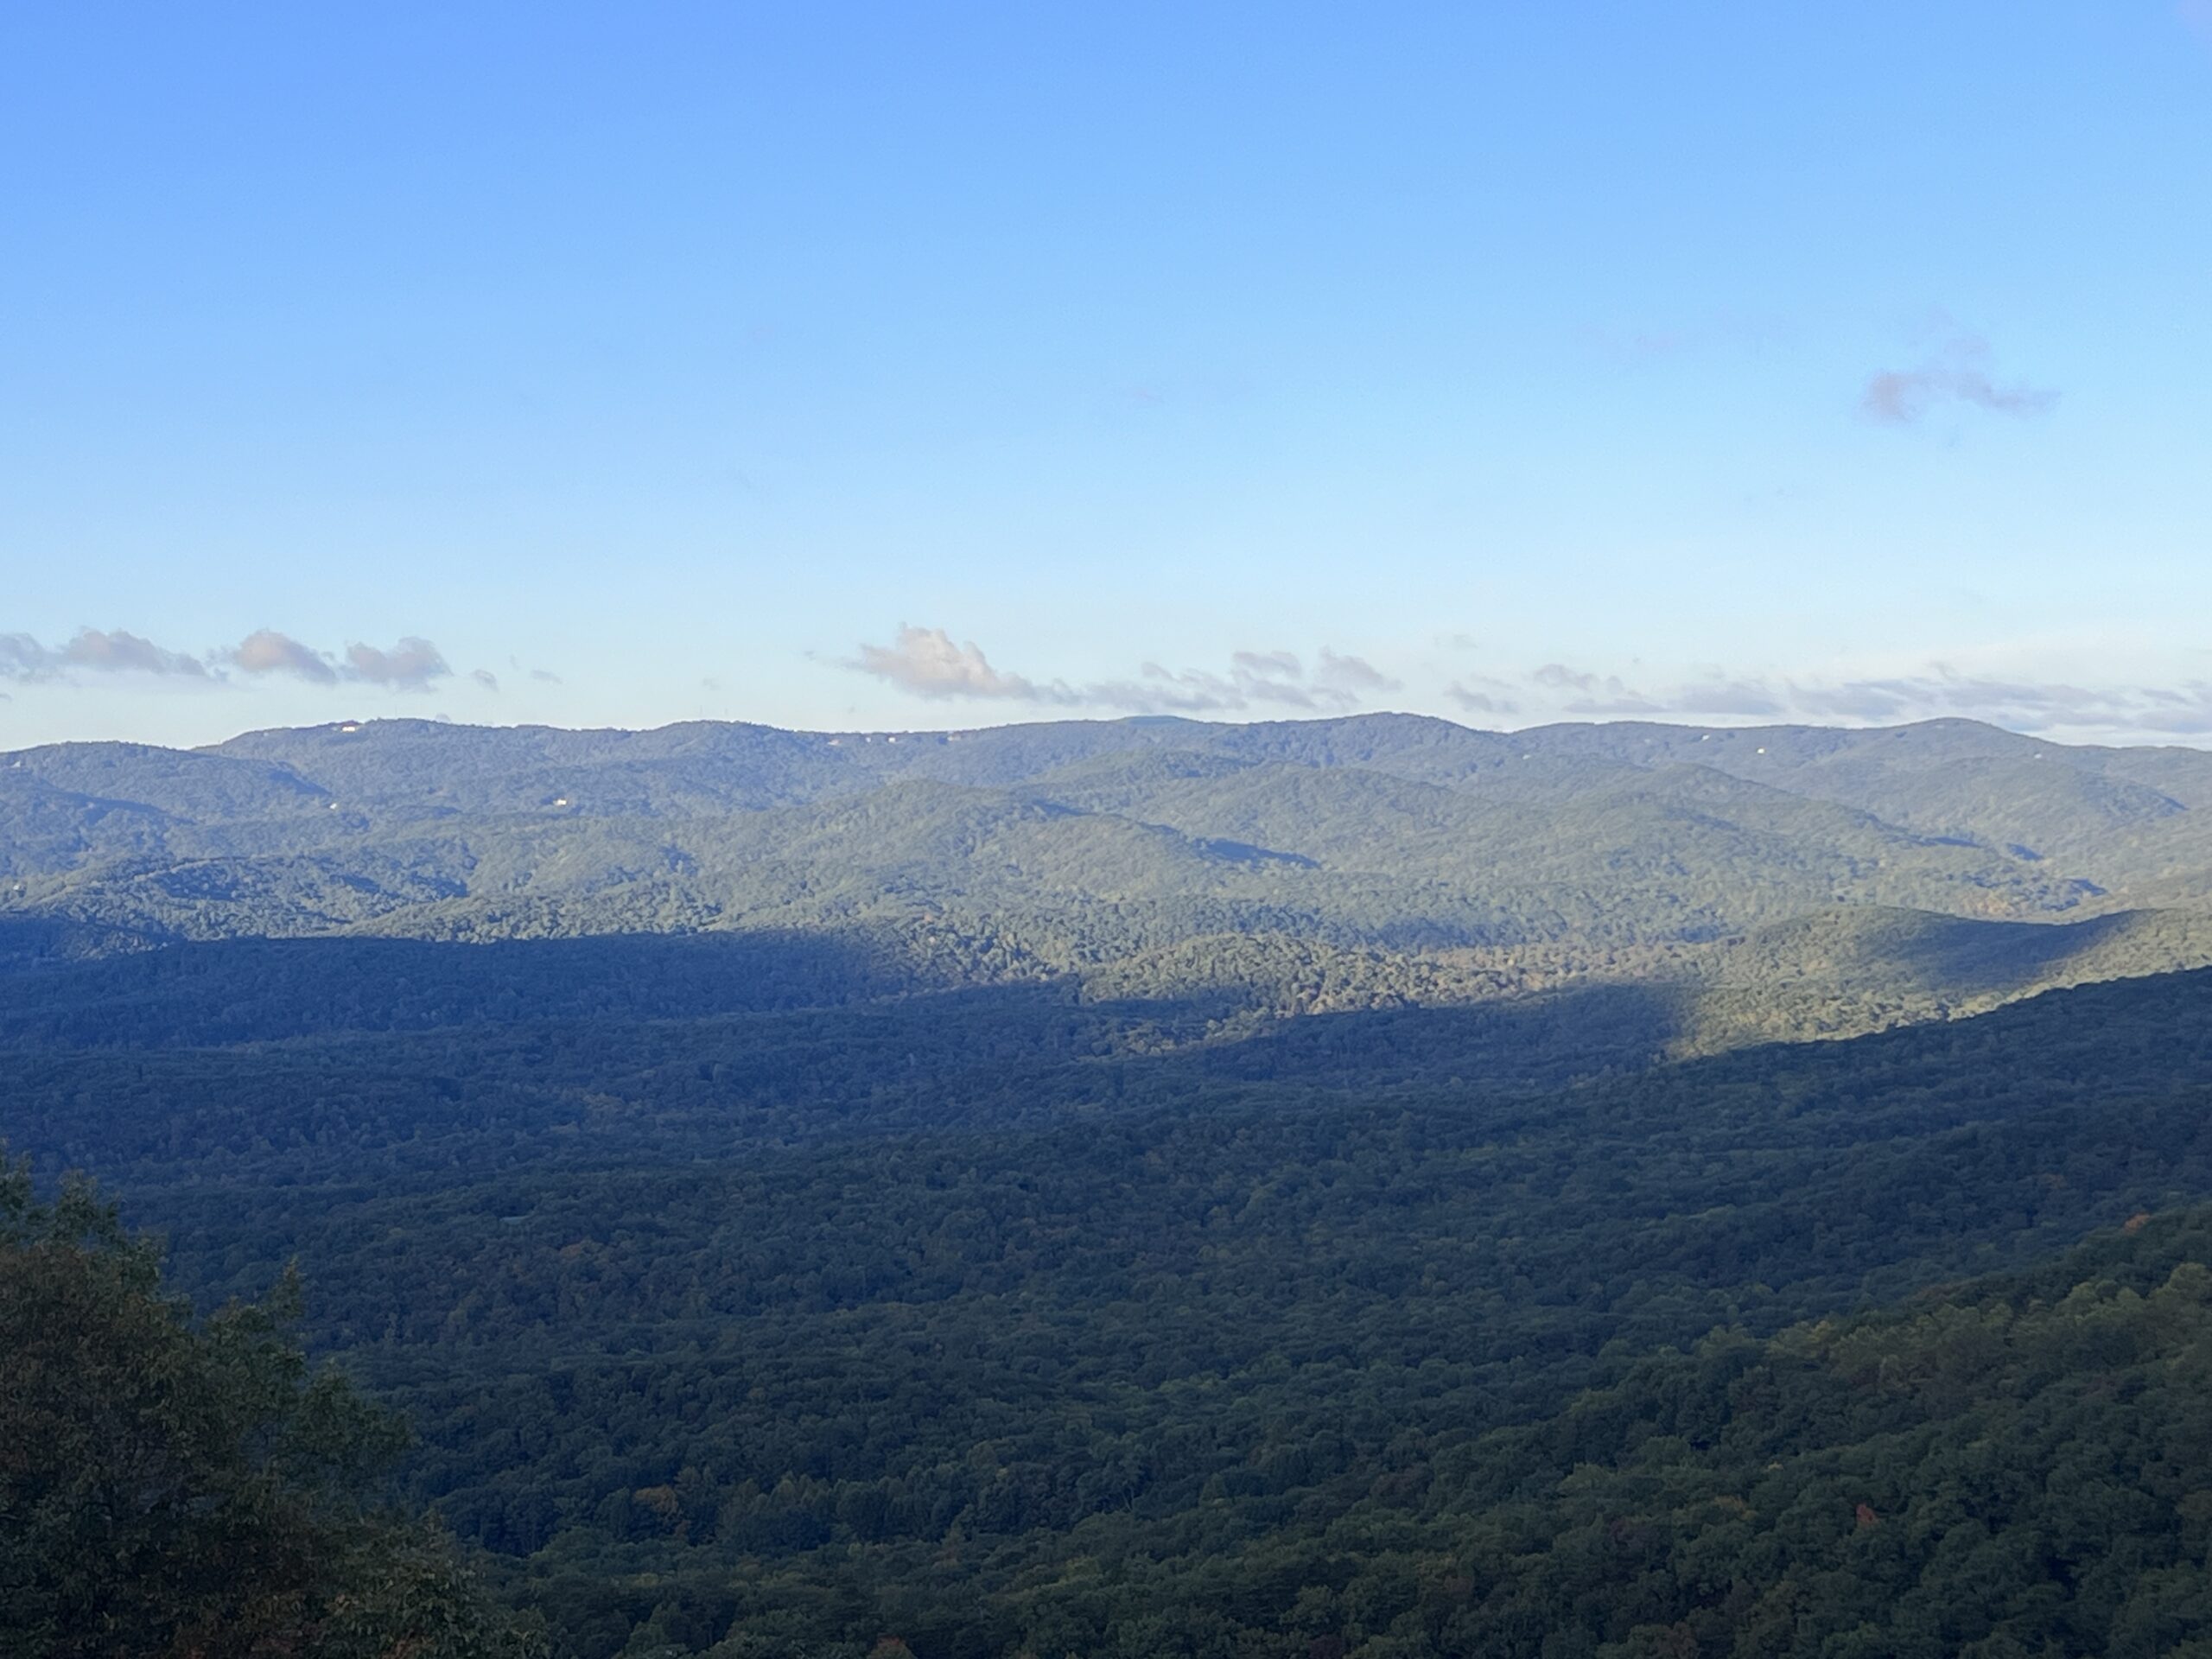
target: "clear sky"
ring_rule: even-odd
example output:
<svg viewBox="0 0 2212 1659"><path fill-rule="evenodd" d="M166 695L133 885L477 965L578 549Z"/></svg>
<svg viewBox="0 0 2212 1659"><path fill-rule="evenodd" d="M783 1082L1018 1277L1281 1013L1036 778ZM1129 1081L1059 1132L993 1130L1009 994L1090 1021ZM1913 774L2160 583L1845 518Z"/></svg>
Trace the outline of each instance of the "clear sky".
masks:
<svg viewBox="0 0 2212 1659"><path fill-rule="evenodd" d="M0 747L89 735L203 742L252 727L384 715L639 726L706 715L813 727L925 727L1154 709L1252 717L1402 707L1495 726L1624 713L1863 721L1966 713L2060 735L2212 740L2212 0L1319 3L645 3L73 4L0 10Z"/></svg>

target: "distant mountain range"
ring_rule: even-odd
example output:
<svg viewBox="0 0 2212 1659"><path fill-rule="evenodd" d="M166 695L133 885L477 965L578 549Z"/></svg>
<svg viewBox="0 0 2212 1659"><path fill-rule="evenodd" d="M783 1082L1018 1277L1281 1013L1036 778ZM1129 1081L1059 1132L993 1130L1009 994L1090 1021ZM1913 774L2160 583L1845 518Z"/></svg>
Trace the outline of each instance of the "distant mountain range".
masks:
<svg viewBox="0 0 2212 1659"><path fill-rule="evenodd" d="M1886 728L1709 728L1630 722L1489 733L1421 716L1382 715L1239 726L1162 718L1036 724L965 732L815 734L700 722L635 733L376 721L252 733L205 750L73 743L0 754L0 962L54 963L192 942L334 936L461 942L732 933L832 937L864 950L868 972L827 996L1075 976L1103 994L1232 988L1269 1013L1379 999L1461 1001L1594 976L1667 980L1697 999L1682 1041L1855 1029L1982 1006L2048 985L2212 963L2212 753L2064 746L1959 720Z"/></svg>

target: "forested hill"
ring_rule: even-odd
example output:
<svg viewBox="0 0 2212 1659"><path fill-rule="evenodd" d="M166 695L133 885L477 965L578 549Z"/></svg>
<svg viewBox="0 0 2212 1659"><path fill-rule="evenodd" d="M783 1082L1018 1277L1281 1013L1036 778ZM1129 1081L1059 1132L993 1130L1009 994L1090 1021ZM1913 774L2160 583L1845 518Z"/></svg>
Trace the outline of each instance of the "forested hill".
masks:
<svg viewBox="0 0 2212 1659"><path fill-rule="evenodd" d="M209 1014L232 1036L477 1022L537 1010L645 1015L822 1005L968 987L1052 983L1084 998L1179 998L1237 1022L1365 1006L1463 1006L1576 985L1636 985L1669 1001L1662 1052L1687 1053L1767 1037L1831 1036L1978 1010L2049 987L2212 963L2212 756L2192 750L2072 748L1959 721L1875 730L1694 728L1630 722L1497 734L1408 715L1243 725L1149 719L932 733L810 734L706 722L636 733L374 721L252 734L201 752L79 743L0 756L0 969L46 969L0 1016L20 1038L94 1032L169 1041ZM164 947L229 943L180 966L54 970ZM563 951L456 958L426 947L550 941ZM353 941L347 948L255 955L252 940ZM652 940L712 940L687 953Z"/></svg>
<svg viewBox="0 0 2212 1659"><path fill-rule="evenodd" d="M96 949L139 940L374 931L429 938L537 937L931 918L1056 963L1230 928L1272 927L1343 943L1465 944L1708 938L1831 904L1880 904L1975 918L2040 918L2127 907L2130 890L2184 894L2212 872L2212 756L2190 750L2071 748L1956 721L1874 731L1701 729L1628 723L1490 734L1408 715L1240 726L1158 719L1019 726L974 732L822 734L708 723L632 734L377 721L254 734L203 752L86 743L22 751L0 762L0 866L18 947Z"/></svg>
<svg viewBox="0 0 2212 1659"><path fill-rule="evenodd" d="M1482 1011L1412 1007L1319 1014L1163 1052L1144 1004L1071 1005L1019 987L691 1021L548 1020L195 1048L17 1047L0 1086L10 1134L42 1168L79 1163L120 1182L133 1216L167 1232L176 1280L208 1304L259 1291L296 1259L318 1345L409 1414L421 1439L408 1489L498 1559L509 1595L550 1618L569 1655L861 1659L893 1637L918 1659L1504 1655L2164 1653L2212 1628L2200 1597L2208 1395L2196 1224L2140 1224L2052 1277L1908 1299L1971 1274L2031 1268L2091 1231L2212 1200L2212 973L2088 985L1967 1020L1543 1084L1539 1058L1575 1071L1624 1012L1587 990L1503 1026ZM1870 1325L1788 1327L1904 1300L1905 1313Z"/></svg>

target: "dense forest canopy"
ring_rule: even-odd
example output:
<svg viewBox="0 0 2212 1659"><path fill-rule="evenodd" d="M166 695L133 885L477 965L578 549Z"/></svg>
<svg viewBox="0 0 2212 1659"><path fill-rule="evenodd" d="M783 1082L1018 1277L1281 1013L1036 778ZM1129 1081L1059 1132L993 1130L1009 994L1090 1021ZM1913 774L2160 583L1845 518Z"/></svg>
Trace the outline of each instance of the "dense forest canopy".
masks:
<svg viewBox="0 0 2212 1659"><path fill-rule="evenodd" d="M638 734L373 721L251 734L204 752L81 743L0 756L0 892L18 951L100 951L152 941L361 931L454 939L932 923L968 943L968 973L1059 969L1204 934L1267 931L1387 948L1709 939L1834 904L1877 904L1994 920L2080 916L2185 897L2212 869L2212 759L2195 751L2074 748L1956 721L1881 730L1687 728L1630 723L1491 734L1405 715L1243 726L1160 719L1048 724L963 733L810 734L708 722Z"/></svg>
<svg viewBox="0 0 2212 1659"><path fill-rule="evenodd" d="M1541 1054L1540 1034L1490 1030L1477 1010L1414 1008L1303 1017L1240 1040L1139 1050L1102 1010L1006 990L698 1021L549 1022L197 1048L91 1045L19 1054L10 1119L34 1151L127 1176L136 1212L169 1233L172 1270L206 1302L257 1292L296 1256L308 1275L309 1332L416 1426L406 1490L511 1567L505 1582L579 1653L681 1650L863 1652L893 1633L918 1653L1115 1652L1284 1650L1325 1636L1375 1653L1464 1651L1430 1615L1415 1645L1391 1596L1460 1557L1472 1510L1406 1546L1441 1465L1485 1436L1548 1420L1649 1353L1907 1297L1918 1287L2040 1259L2087 1232L2212 1192L2212 975L2088 986L1967 1020L1564 1081L1485 1073L1486 1053Z"/></svg>
<svg viewBox="0 0 2212 1659"><path fill-rule="evenodd" d="M384 1497L433 1510L563 1655L1393 1659L1412 1656L2202 1654L2212 1617L2206 1584L2212 970L2212 760L2190 751L2073 749L1957 721L1872 732L1611 726L1502 734L1382 716L1246 727L1147 720L871 737L704 724L633 734L377 722L254 734L204 752L78 744L0 758L0 1132L45 1179L89 1170L166 1241L166 1272L79 1195L44 1206L15 1179L13 1249L106 1264L135 1341L189 1357L244 1330L296 1391L342 1374L413 1426ZM257 1306L299 1265L301 1335L331 1373L298 1368ZM298 1497L345 1541L374 1522L348 1478Z"/></svg>
<svg viewBox="0 0 2212 1659"><path fill-rule="evenodd" d="M68 1185L51 1205L36 1199L27 1169L0 1163L0 1653L10 1659L105 1659L105 1656L298 1655L311 1659L528 1659L543 1650L529 1622L501 1611L484 1596L440 1538L370 1501L375 1473L404 1446L404 1432L329 1365L312 1369L283 1333L300 1300L289 1278L265 1302L229 1304L204 1321L161 1286L156 1249L125 1232L113 1208L80 1182Z"/></svg>

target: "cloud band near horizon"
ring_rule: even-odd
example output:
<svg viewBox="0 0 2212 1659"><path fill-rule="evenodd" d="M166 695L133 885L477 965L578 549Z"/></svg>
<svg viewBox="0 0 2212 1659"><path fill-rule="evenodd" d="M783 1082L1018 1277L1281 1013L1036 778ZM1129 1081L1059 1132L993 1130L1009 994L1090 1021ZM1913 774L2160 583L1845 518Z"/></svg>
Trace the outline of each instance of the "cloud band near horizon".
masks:
<svg viewBox="0 0 2212 1659"><path fill-rule="evenodd" d="M2190 680L2176 686L2096 686L1961 671L1938 662L1915 672L1823 677L1717 671L1662 684L1635 683L1622 676L1555 661L1514 672L1462 676L1444 685L1440 700L1462 714L1529 724L1549 719L1776 721L1885 725L1946 717L1979 719L2025 731L2122 731L2177 739L2212 735L2212 682ZM863 645L846 665L918 697L936 701L991 702L1100 713L1208 715L1280 709L1317 715L1352 713L1405 684L1361 657L1322 650L1313 667L1291 651L1233 652L1226 671L1172 670L1149 661L1128 678L1083 681L1035 677L999 669L975 641L957 642L944 628L908 626L887 645Z"/></svg>
<svg viewBox="0 0 2212 1659"><path fill-rule="evenodd" d="M341 654L318 650L289 635L268 628L256 629L234 645L194 653L166 647L127 630L85 627L60 646L48 646L27 632L0 634L0 680L21 683L73 683L88 677L129 676L178 685L218 686L235 673L251 679L283 677L316 685L365 684L401 691L423 690L454 672L435 645L418 636L404 636L388 649L354 642ZM471 677L488 690L497 690L497 681L481 670Z"/></svg>

